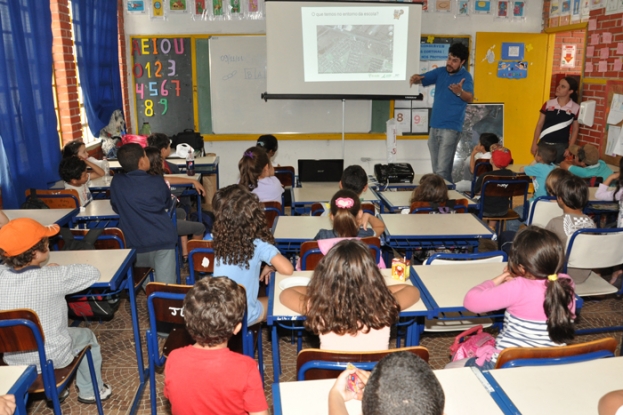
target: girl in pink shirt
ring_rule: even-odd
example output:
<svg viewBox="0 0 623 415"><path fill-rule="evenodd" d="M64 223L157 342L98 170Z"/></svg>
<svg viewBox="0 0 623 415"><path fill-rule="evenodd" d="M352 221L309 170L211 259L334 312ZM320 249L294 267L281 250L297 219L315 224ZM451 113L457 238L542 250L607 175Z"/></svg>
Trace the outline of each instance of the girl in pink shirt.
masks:
<svg viewBox="0 0 623 415"><path fill-rule="evenodd" d="M405 284L393 285L388 287L367 246L362 241L354 240L342 240L334 246L320 262L314 272L308 287L290 287L281 293L280 300L284 305L306 316L305 327L320 336L320 348L327 350L354 351L371 351L388 349L391 326L397 321L400 310L408 308L419 300L419 291L411 285Z"/></svg>
<svg viewBox="0 0 623 415"><path fill-rule="evenodd" d="M574 337L573 321L575 309L574 284L568 275L560 273L564 262L564 249L560 240L553 232L534 226L530 226L516 235L506 270L499 276L486 281L471 289L465 296L464 305L470 312L483 313L505 308L504 326L496 339L496 351L490 360L485 362L482 368L493 368L499 351L508 347L546 347L563 345ZM475 359L469 359L465 365L475 365Z"/></svg>

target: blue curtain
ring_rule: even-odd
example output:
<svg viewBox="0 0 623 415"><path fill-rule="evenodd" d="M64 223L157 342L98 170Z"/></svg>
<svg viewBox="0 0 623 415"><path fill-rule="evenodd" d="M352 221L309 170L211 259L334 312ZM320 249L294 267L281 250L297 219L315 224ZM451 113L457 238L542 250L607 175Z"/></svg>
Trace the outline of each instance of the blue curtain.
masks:
<svg viewBox="0 0 623 415"><path fill-rule="evenodd" d="M83 101L90 129L94 136L98 137L101 129L108 124L113 111L117 109L122 109L122 99L119 66L117 16L117 1L111 0L72 0L73 24L79 74L83 97Z"/></svg>
<svg viewBox="0 0 623 415"><path fill-rule="evenodd" d="M0 180L4 208L18 208L25 198L24 191L29 188L47 188L47 184L59 180L58 167L60 160L59 141L52 89L52 39L50 1L34 0L0 0L0 147Z"/></svg>

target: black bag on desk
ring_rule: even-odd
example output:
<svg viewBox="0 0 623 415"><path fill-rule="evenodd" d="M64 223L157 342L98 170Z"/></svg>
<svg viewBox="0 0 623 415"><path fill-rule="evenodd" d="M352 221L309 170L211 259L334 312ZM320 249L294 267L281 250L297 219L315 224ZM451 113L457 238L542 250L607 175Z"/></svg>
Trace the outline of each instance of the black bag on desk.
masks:
<svg viewBox="0 0 623 415"><path fill-rule="evenodd" d="M191 129L185 129L184 131L179 133L172 137L172 149L176 148L178 144L187 144L191 146L195 151L195 156L197 157L205 155L204 144L203 138L200 133L196 132Z"/></svg>

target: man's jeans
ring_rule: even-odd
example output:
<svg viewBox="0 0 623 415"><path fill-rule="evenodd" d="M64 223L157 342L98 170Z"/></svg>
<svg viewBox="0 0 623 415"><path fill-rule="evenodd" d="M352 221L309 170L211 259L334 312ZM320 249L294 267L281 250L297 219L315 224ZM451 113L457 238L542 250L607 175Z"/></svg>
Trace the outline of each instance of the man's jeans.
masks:
<svg viewBox="0 0 623 415"><path fill-rule="evenodd" d="M430 153L433 172L441 176L448 181L453 182L452 177L452 169L457 146L460 138L460 133L454 130L431 128L429 134L428 145Z"/></svg>

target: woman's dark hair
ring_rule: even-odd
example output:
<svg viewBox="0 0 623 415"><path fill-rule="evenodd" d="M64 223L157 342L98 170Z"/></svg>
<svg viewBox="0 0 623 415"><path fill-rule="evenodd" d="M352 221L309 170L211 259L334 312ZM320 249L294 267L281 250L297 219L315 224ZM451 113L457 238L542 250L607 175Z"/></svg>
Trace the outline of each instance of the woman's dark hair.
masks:
<svg viewBox="0 0 623 415"><path fill-rule="evenodd" d="M356 237L359 232L359 227L357 217L361 209L361 203L358 195L351 190L342 189L335 193L330 202L330 209L332 217L334 234L338 237Z"/></svg>
<svg viewBox="0 0 623 415"><path fill-rule="evenodd" d="M422 176L418 187L414 189L411 198L411 203L418 201L421 202L445 203L448 199L448 191L447 186L444 180L441 176L431 173Z"/></svg>
<svg viewBox="0 0 623 415"><path fill-rule="evenodd" d="M163 176L164 174L163 163L161 153L159 149L155 147L145 147L145 153L149 159L150 163L150 168L147 172L148 174L155 175Z"/></svg>
<svg viewBox="0 0 623 415"><path fill-rule="evenodd" d="M556 189L556 196L560 198L564 205L571 209L577 210L581 210L588 204L589 198L589 191L587 182L583 179L573 174L571 174L557 182Z"/></svg>
<svg viewBox="0 0 623 415"><path fill-rule="evenodd" d="M305 301L309 306L304 325L316 334L325 334L332 332L340 335L349 334L353 335L362 330L379 329L393 325L399 317L399 305L387 287L384 279L367 245L356 239L340 241L324 256L315 269L307 290Z"/></svg>
<svg viewBox="0 0 623 415"><path fill-rule="evenodd" d="M255 189L258 185L258 181L264 169L269 163L270 161L266 152L267 151L260 147L251 147L244 152L243 155L238 164L240 175L240 184L251 190Z"/></svg>
<svg viewBox="0 0 623 415"><path fill-rule="evenodd" d="M552 341L559 344L564 343L574 338L573 314L569 308L574 299L574 290L571 279L567 277L562 277L558 275L564 264L564 247L557 235L550 231L536 226L529 226L523 230L519 232L514 240L508 262L508 269L514 276L531 276L538 280L545 280L546 286L545 300L543 305L547 320L548 333ZM556 276L551 281L548 276ZM519 267L523 267L523 273Z"/></svg>
<svg viewBox="0 0 623 415"><path fill-rule="evenodd" d="M620 175L619 178L616 183L616 187L614 192L613 195L613 202L617 202L616 196L619 191L623 186L623 176ZM623 172L623 157L621 157L619 161L619 172Z"/></svg>
<svg viewBox="0 0 623 415"><path fill-rule="evenodd" d="M85 143L79 140L75 140L70 142L69 142L63 147L62 154L62 158L67 158L73 156L77 156L79 151L82 146L85 146Z"/></svg>
<svg viewBox="0 0 623 415"><path fill-rule="evenodd" d="M574 102L578 103L579 95L578 97L578 92L579 86L578 82L575 78L568 76L564 78L563 78L569 85L570 90L574 91L573 92L570 96L570 97Z"/></svg>
<svg viewBox="0 0 623 415"><path fill-rule="evenodd" d="M221 189L216 193L213 199L213 205L219 205L215 212L215 220L213 228L213 247L216 258L225 264L238 265L249 270L249 261L253 256L255 249L254 240L258 239L274 245L274 238L267 225L265 215L260 203L258 197L240 185L234 184ZM228 195L223 198L223 194Z"/></svg>
<svg viewBox="0 0 623 415"><path fill-rule="evenodd" d="M482 133L479 138L479 142L484 148L486 152L490 152L491 145L495 144L499 144L499 138L496 134L492 133Z"/></svg>

